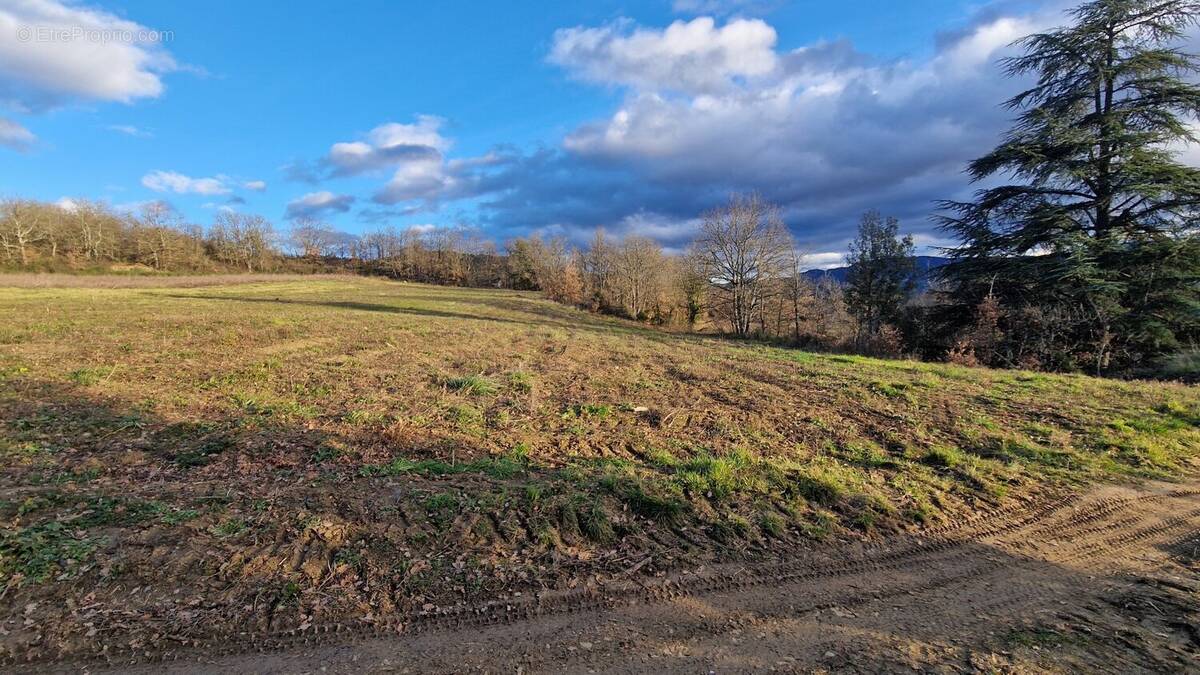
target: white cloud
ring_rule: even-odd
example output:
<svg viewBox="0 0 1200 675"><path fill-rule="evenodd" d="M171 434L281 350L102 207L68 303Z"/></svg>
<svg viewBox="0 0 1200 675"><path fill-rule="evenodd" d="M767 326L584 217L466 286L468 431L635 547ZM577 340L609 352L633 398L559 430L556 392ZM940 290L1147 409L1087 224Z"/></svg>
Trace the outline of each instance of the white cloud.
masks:
<svg viewBox="0 0 1200 675"><path fill-rule="evenodd" d="M805 254L803 258L803 267L806 269L829 269L846 265L845 252L819 252L813 253Z"/></svg>
<svg viewBox="0 0 1200 675"><path fill-rule="evenodd" d="M11 120L0 117L0 145L8 147L20 151L26 150L33 145L36 140L36 136L23 126Z"/></svg>
<svg viewBox="0 0 1200 675"><path fill-rule="evenodd" d="M711 17L699 17L690 21L676 21L662 31L638 27L629 30L629 22L620 22L596 28L574 27L556 31L549 59L553 63L563 66L586 80L609 84L626 85L645 90L677 90L690 93L710 93L727 90L736 79L764 77L776 70L779 56L775 53L776 33L771 26L758 19L735 19L718 28Z"/></svg>
<svg viewBox="0 0 1200 675"><path fill-rule="evenodd" d="M434 199L448 190L453 186L454 178L447 174L444 161L440 157L436 159L413 160L401 164L396 170L391 179L373 198L377 203L389 204L420 199Z"/></svg>
<svg viewBox="0 0 1200 675"><path fill-rule="evenodd" d="M106 128L112 131L136 138L146 138L153 137L151 133L145 130L139 128L133 125L110 125Z"/></svg>
<svg viewBox="0 0 1200 675"><path fill-rule="evenodd" d="M164 90L161 75L179 69L174 59L161 45L161 37L149 28L98 9L51 0L17 0L0 6L0 102L21 111L38 111L77 101L103 101L130 102L136 99L158 97Z"/></svg>
<svg viewBox="0 0 1200 675"><path fill-rule="evenodd" d="M366 135L365 140L335 143L321 163L329 169L332 176L349 176L411 163L424 164L441 164L443 154L452 143L439 132L444 121L438 117L426 115L418 115L416 124L386 123L375 128Z"/></svg>
<svg viewBox="0 0 1200 675"><path fill-rule="evenodd" d="M697 193L719 201L733 191L756 190L781 206L803 244L827 251L845 243L859 212L875 206L901 217L909 229L931 229L926 219L937 199L958 197L967 184L961 171L967 162L994 145L1012 113L1000 106L1022 83L1004 78L996 62L1014 39L1061 22L1061 13L1046 10L1023 16L984 15L954 35L942 38L934 57L920 61L884 61L860 52L847 42L823 42L788 51L776 51L774 31L762 21L732 21L719 28L708 18L676 23L664 30L627 27L575 28L557 32L550 58L580 78L626 86L625 98L610 116L581 126L566 136L562 147L581 162L626 168L632 178L671 194L675 203L629 204L631 210L652 207L679 219L695 207Z"/></svg>
<svg viewBox="0 0 1200 675"><path fill-rule="evenodd" d="M207 178L193 178L176 172L156 170L145 175L141 181L142 185L157 192L172 192L180 194L196 194L209 196L230 194L231 190L228 186L223 176Z"/></svg>
<svg viewBox="0 0 1200 675"><path fill-rule="evenodd" d="M248 190L256 192L264 192L267 188L267 182L260 180L250 180L242 183L242 187Z"/></svg>
<svg viewBox="0 0 1200 675"><path fill-rule="evenodd" d="M346 195L338 195L328 191L320 191L307 194L286 204L285 218L294 219L306 216L315 216L328 212L346 212L355 200L354 196Z"/></svg>
<svg viewBox="0 0 1200 675"><path fill-rule="evenodd" d="M76 210L79 206L77 201L71 198L63 196L54 203L57 207L65 211L72 212Z"/></svg>

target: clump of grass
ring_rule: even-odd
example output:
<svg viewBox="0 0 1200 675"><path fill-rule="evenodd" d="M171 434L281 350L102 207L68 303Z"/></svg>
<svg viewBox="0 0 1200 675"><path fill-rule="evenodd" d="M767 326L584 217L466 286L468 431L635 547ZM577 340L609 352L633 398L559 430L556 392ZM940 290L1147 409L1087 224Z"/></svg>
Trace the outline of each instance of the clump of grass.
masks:
<svg viewBox="0 0 1200 675"><path fill-rule="evenodd" d="M897 466L897 462L876 444L870 441L862 441L848 446L843 452L850 463L866 468L880 468Z"/></svg>
<svg viewBox="0 0 1200 675"><path fill-rule="evenodd" d="M344 449L333 443L326 442L321 444L312 454L312 461L315 463L321 463L335 460L344 455Z"/></svg>
<svg viewBox="0 0 1200 675"><path fill-rule="evenodd" d="M907 391L909 386L904 383L892 383L876 381L871 383L870 387L874 392L889 398L901 399L912 402L912 395Z"/></svg>
<svg viewBox="0 0 1200 675"><path fill-rule="evenodd" d="M727 544L739 540L748 538L750 531L750 523L744 518L736 514L731 513L709 525L709 532L714 539Z"/></svg>
<svg viewBox="0 0 1200 675"><path fill-rule="evenodd" d="M112 374L114 368L89 367L73 370L68 375L68 379L77 384L84 386L90 386L98 383L105 379Z"/></svg>
<svg viewBox="0 0 1200 675"><path fill-rule="evenodd" d="M386 416L381 413L355 409L349 411L343 415L343 421L353 426L367 426L383 422Z"/></svg>
<svg viewBox="0 0 1200 675"><path fill-rule="evenodd" d="M462 510L463 504L457 495L449 492L444 492L431 495L424 499L424 506L430 521L441 528L448 526L456 515Z"/></svg>
<svg viewBox="0 0 1200 675"><path fill-rule="evenodd" d="M794 491L808 501L827 506L835 505L844 498L848 490L844 482L834 472L822 467L812 467L800 471L792 476L792 484Z"/></svg>
<svg viewBox="0 0 1200 675"><path fill-rule="evenodd" d="M508 379L509 385L515 390L522 393L531 393L534 387L534 380L532 375L524 371L516 371L509 374Z"/></svg>
<svg viewBox="0 0 1200 675"><path fill-rule="evenodd" d="M680 484L690 492L704 495L718 501L726 500L736 493L761 490L766 486L752 457L744 450L737 450L727 455L719 457L703 453L677 466Z"/></svg>
<svg viewBox="0 0 1200 675"><path fill-rule="evenodd" d="M680 521L686 510L686 504L676 494L663 494L658 490L651 489L640 479L630 476L609 475L602 479L601 486L626 504L633 513L667 524L674 524Z"/></svg>
<svg viewBox="0 0 1200 675"><path fill-rule="evenodd" d="M758 523L761 530L768 535L775 538L780 538L784 531L785 526L783 518L774 513L764 511L759 514Z"/></svg>
<svg viewBox="0 0 1200 675"><path fill-rule="evenodd" d="M231 518L225 520L218 524L211 527L210 532L214 535L221 538L232 538L244 532L248 529L248 524L243 520L239 518Z"/></svg>
<svg viewBox="0 0 1200 675"><path fill-rule="evenodd" d="M943 446L935 446L928 449L922 458L922 462L930 466L942 468L953 468L961 464L964 458L962 453L958 450L954 448Z"/></svg>
<svg viewBox="0 0 1200 675"><path fill-rule="evenodd" d="M480 374L450 378L446 382L447 387L464 394L475 396L489 396L495 394L498 389L497 385L491 380Z"/></svg>
<svg viewBox="0 0 1200 675"><path fill-rule="evenodd" d="M192 509L183 509L164 507L160 512L160 519L164 524L171 525L178 525L189 521L199 517L199 511Z"/></svg>
<svg viewBox="0 0 1200 675"><path fill-rule="evenodd" d="M447 410L447 416L455 425L460 430L465 432L476 433L480 430L478 428L482 423L484 418L482 413L477 409L472 406L466 405L452 405Z"/></svg>
<svg viewBox="0 0 1200 675"><path fill-rule="evenodd" d="M599 543L606 543L614 539L615 532L608 514L598 501L592 501L579 511L579 523L582 533L590 539Z"/></svg>
<svg viewBox="0 0 1200 675"><path fill-rule="evenodd" d="M803 517L797 520L797 526L803 536L811 539L820 540L827 539L833 531L837 523L837 517L830 513L825 511L814 511L807 515L810 517Z"/></svg>

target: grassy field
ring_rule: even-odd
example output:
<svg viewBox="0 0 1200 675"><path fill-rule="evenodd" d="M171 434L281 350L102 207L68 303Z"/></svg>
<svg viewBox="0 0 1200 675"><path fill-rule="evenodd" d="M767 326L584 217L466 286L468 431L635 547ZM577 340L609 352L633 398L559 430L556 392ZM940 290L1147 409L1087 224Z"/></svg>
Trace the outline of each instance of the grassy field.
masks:
<svg viewBox="0 0 1200 675"><path fill-rule="evenodd" d="M0 585L0 614L21 619L4 623L3 650L86 650L99 645L300 626L424 609L549 587L563 588L631 570L647 575L686 564L773 557L830 540L868 539L931 525L1097 480L1175 476L1200 469L1200 390L1180 385L1128 382L807 353L709 337L672 334L563 307L524 293L432 287L364 279L277 280L202 287L122 288L12 288L0 277Z"/></svg>

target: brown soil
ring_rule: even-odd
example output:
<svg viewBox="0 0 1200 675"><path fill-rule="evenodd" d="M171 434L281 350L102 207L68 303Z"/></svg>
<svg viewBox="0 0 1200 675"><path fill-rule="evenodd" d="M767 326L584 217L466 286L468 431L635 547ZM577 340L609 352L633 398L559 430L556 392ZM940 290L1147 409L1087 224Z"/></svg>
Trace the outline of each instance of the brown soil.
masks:
<svg viewBox="0 0 1200 675"><path fill-rule="evenodd" d="M916 537L897 536L872 545L836 546L801 553L783 564L686 570L671 577L643 577L644 565L632 565L625 581L444 612L434 607L416 615L349 626L311 626L282 635L232 638L215 643L115 657L107 664L131 672L650 672L910 672L1199 672L1200 663L1200 481L1100 488L1080 497L1062 499L996 516L980 517ZM58 664L72 671L86 664Z"/></svg>

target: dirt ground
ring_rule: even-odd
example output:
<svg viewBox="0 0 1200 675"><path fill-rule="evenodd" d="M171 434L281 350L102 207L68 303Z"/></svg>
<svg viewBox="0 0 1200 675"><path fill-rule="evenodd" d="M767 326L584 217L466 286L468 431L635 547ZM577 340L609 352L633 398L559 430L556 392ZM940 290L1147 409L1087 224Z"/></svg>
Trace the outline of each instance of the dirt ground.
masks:
<svg viewBox="0 0 1200 675"><path fill-rule="evenodd" d="M872 547L836 548L811 552L779 565L689 570L675 577L643 579L632 569L628 581L443 615L436 610L400 621L310 630L264 639L178 650L111 666L126 672L636 672L1200 672L1200 480L1183 483L1099 488L1081 496L958 524L915 538L891 538ZM85 664L63 664L64 670L76 670Z"/></svg>

